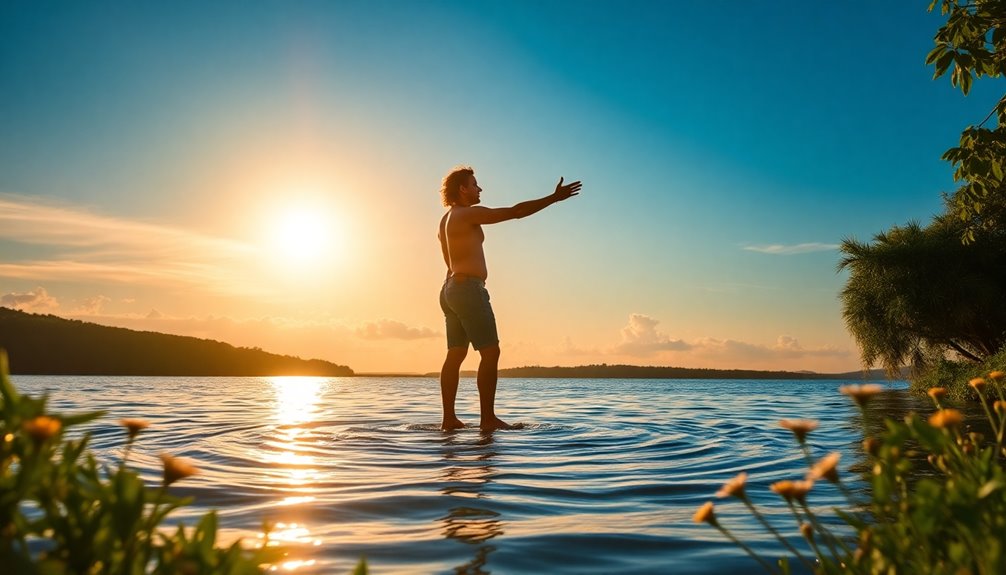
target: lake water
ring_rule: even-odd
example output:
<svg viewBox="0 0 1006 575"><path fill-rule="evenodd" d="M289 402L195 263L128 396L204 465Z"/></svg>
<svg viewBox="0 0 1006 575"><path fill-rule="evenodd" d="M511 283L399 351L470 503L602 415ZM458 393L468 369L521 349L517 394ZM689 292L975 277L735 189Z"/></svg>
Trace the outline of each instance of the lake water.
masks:
<svg viewBox="0 0 1006 575"><path fill-rule="evenodd" d="M162 451L194 460L202 473L175 485L175 494L195 496L196 503L174 516L190 524L210 507L218 509L225 539L260 537L263 519L275 522L274 537L290 547L290 560L279 568L296 573L347 573L365 555L374 574L417 573L513 574L726 573L760 568L709 526L693 524L690 516L727 480L743 470L749 473L748 492L776 527L792 535L794 544L803 548L787 508L767 487L776 480L802 478L807 468L790 432L778 426L780 418L811 418L822 424L809 438L815 458L839 450L845 478L854 489L863 490L861 445L863 421L856 408L836 388L847 381L611 380L501 379L496 404L500 416L525 428L484 435L474 428L446 434L439 431L440 405L438 381L426 378L148 378L13 376L14 385L26 393L50 392L52 406L60 410L108 410L108 415L91 425L93 446L104 461L117 462L126 435L116 422L123 417L147 418L152 424L137 444L130 462L153 482L159 482ZM780 546L753 522L739 503L717 499L717 515L739 537L768 558L781 554ZM872 409L867 422L876 425L880 415L927 407L906 394L904 382L893 382ZM461 380L457 411L464 422L477 425L478 405L474 380ZM845 501L831 485L818 483L808 501L824 511Z"/></svg>

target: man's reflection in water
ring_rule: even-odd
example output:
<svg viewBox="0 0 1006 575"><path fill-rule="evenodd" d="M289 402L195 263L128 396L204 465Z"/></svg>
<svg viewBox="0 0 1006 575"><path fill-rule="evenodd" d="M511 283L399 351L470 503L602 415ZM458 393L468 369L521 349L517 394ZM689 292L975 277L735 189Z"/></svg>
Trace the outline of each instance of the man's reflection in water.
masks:
<svg viewBox="0 0 1006 575"><path fill-rule="evenodd" d="M473 559L454 568L455 573L467 575L486 575L490 573L487 567L488 556L497 548L487 542L493 538L504 533L504 524L498 512L492 510L484 503L488 498L485 488L493 480L496 470L492 463L497 454L493 446L493 437L491 433L482 433L474 443L468 439L467 434L452 434L446 437L442 447L445 466L441 478L444 483L440 490L442 494L456 499L459 504L452 505L447 515L438 520L442 525L442 532L445 537L472 546L475 555Z"/></svg>

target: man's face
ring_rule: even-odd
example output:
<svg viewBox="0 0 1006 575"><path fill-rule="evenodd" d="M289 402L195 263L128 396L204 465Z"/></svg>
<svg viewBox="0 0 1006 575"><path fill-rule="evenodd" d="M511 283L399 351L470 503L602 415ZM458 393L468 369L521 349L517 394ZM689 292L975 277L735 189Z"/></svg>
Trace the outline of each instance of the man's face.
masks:
<svg viewBox="0 0 1006 575"><path fill-rule="evenodd" d="M474 175L470 175L467 183L460 186L460 193L465 205L472 206L480 203L480 195L482 188L478 186L477 181Z"/></svg>

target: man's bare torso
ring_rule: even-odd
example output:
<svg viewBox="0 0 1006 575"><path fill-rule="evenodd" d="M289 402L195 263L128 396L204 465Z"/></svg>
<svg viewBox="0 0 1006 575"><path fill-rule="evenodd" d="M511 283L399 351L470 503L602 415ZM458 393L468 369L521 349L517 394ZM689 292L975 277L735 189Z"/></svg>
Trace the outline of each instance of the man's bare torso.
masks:
<svg viewBox="0 0 1006 575"><path fill-rule="evenodd" d="M483 249L484 235L481 225L465 222L465 211L472 208L457 206L450 208L440 221L438 237L440 241L445 262L452 275L463 275L479 277L483 280L487 279L487 268Z"/></svg>

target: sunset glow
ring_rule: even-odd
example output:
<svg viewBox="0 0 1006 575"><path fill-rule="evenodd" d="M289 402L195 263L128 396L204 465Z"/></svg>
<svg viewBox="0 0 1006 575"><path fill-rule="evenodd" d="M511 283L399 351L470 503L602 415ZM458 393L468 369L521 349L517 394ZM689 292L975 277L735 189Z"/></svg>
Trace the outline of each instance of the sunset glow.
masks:
<svg viewBox="0 0 1006 575"><path fill-rule="evenodd" d="M485 249L502 350L499 366L613 364L841 372L860 368L858 349L843 324L838 296L846 276L835 272L842 238L867 239L894 224L927 219L942 208L941 193L954 189L952 169L939 156L959 140L960 127L981 121L999 96L981 81L966 99L924 65L940 17L910 3L890 3L864 14L843 4L643 3L626 12L616 2L509 2L491 6L450 0L375 9L367 2L265 4L252 11L226 1L196 8L130 7L111 17L72 2L44 14L30 2L9 9L0 23L0 117L5 119L0 137L0 305L132 329L189 335L347 365L359 372L431 372L439 369L446 340L437 294L446 270L436 237L440 179L457 163L474 166L486 207L506 207L551 193L559 177L584 182L581 196L529 218L485 227ZM919 123L919 110L943 110ZM471 353L463 368L475 369L478 355ZM681 58L684 45L702 58ZM875 30L899 22L881 37Z"/></svg>

